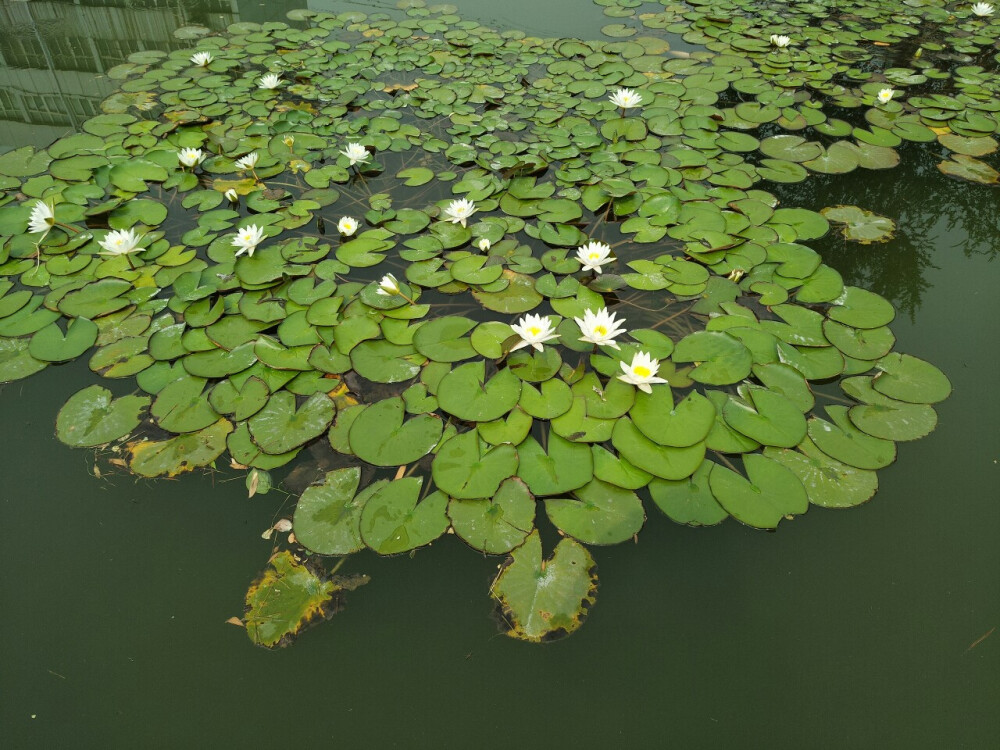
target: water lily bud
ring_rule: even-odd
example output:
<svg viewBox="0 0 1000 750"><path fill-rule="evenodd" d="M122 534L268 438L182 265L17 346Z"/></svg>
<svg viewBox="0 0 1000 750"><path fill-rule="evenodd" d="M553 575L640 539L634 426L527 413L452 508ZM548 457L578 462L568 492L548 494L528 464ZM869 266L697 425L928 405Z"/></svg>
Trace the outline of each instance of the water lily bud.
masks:
<svg viewBox="0 0 1000 750"><path fill-rule="evenodd" d="M283 137L283 142L287 147L291 149L294 145L295 139L293 135L290 134Z"/></svg>
<svg viewBox="0 0 1000 750"><path fill-rule="evenodd" d="M230 187L224 194L227 199L231 202L235 203L239 201L239 196L236 190Z"/></svg>
<svg viewBox="0 0 1000 750"><path fill-rule="evenodd" d="M483 238L479 240L478 245L479 249L484 252L488 251L491 247L491 243L489 239Z"/></svg>

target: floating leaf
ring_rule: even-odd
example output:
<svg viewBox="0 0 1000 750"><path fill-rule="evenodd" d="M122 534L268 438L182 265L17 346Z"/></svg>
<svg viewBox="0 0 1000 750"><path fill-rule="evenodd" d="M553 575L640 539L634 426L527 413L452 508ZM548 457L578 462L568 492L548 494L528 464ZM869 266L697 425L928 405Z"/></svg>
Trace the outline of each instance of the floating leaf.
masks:
<svg viewBox="0 0 1000 750"><path fill-rule="evenodd" d="M515 549L506 562L491 591L503 613L509 636L532 642L550 640L570 634L582 625L588 609L594 604L597 582L594 561L585 548L572 539L564 539L559 543L550 559L543 561L541 543L538 532L532 532L521 546Z"/></svg>
<svg viewBox="0 0 1000 750"><path fill-rule="evenodd" d="M841 228L844 237L848 240L858 242L866 245L875 242L886 242L891 239L895 230L895 224L892 220L856 206L838 206L821 210L822 215L834 223L843 224Z"/></svg>
<svg viewBox="0 0 1000 750"><path fill-rule="evenodd" d="M111 391L97 385L92 385L74 394L59 411L56 422L56 434L64 444L79 447L93 447L106 444L130 434L140 424L140 412L150 405L149 397L126 396L114 400Z"/></svg>

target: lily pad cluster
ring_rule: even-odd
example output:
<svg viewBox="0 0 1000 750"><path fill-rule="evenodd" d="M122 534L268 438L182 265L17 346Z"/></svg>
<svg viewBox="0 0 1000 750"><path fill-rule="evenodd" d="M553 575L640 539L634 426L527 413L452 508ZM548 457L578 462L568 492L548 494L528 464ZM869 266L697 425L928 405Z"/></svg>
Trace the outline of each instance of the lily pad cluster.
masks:
<svg viewBox="0 0 1000 750"><path fill-rule="evenodd" d="M863 241L881 241L893 223L852 206L816 211L780 204L764 185L898 164L900 143L937 140L975 173L998 127L997 77L962 68L932 94L919 94L944 52L920 34L960 38L949 54L982 54L988 21L956 20L938 4L913 3L887 17L875 1L784 6L690 3L632 16L636 1L599 3L624 23L610 31L628 41L543 40L462 21L450 7L405 0L403 16L292 12L293 25L239 23L183 53L139 53L111 72L122 87L82 129L39 152L28 148L0 156L0 382L86 355L93 372L137 388L89 386L70 398L58 415L57 436L75 447L121 443L129 470L144 477L173 476L220 460L249 472L257 489L308 447L327 470L301 494L293 518L294 542L314 559L371 550L384 555L409 552L451 531L481 553L511 555L492 589L511 636L538 641L574 631L595 599L596 572L588 546L635 539L652 505L680 524L709 527L729 517L764 530L813 506L850 508L874 496L878 470L895 460L896 444L928 435L951 384L934 365L894 350L893 306L879 295L847 284L808 244L842 221ZM324 616L337 584L290 556L279 556L248 598L248 625L262 645L283 645L305 620ZM565 537L549 560L542 558L543 517ZM913 70L874 64L905 44ZM586 334L611 309L625 333ZM663 30L708 50L674 55ZM883 103L873 92L887 82L914 92ZM766 35L781 32L793 41L777 48Z"/></svg>

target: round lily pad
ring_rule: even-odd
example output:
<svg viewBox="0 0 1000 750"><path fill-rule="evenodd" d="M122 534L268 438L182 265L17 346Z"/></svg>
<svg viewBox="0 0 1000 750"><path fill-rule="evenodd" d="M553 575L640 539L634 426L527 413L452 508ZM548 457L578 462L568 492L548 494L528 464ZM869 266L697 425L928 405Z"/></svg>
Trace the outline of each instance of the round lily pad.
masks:
<svg viewBox="0 0 1000 750"><path fill-rule="evenodd" d="M757 528L774 529L785 516L804 513L808 508L808 497L805 489L796 474L779 462L759 454L746 454L743 459L747 477L718 464L714 465L709 476L709 483L713 494L721 506L731 515L744 524Z"/></svg>
<svg viewBox="0 0 1000 750"><path fill-rule="evenodd" d="M364 545L360 536L360 518L366 496L357 494L361 473L359 467L349 467L328 472L321 483L308 487L297 502L293 519L293 526L297 541L312 552L327 555L346 555L359 551Z"/></svg>
<svg viewBox="0 0 1000 750"><path fill-rule="evenodd" d="M60 441L68 445L80 447L92 447L102 445L124 437L139 425L141 411L150 405L150 398L139 396L125 396L114 400L111 391L97 385L92 385L74 394L59 411L56 422L56 433Z"/></svg>
<svg viewBox="0 0 1000 750"><path fill-rule="evenodd" d="M472 547L488 554L500 554L508 552L522 543L534 527L535 502L525 483L514 476L502 482L496 494L491 498L459 500L453 498L448 505L448 515L456 534Z"/></svg>
<svg viewBox="0 0 1000 750"><path fill-rule="evenodd" d="M550 559L543 560L540 536L535 530L511 554L493 585L491 592L503 612L508 636L532 642L550 640L570 634L582 625L590 606L594 603L597 583L594 561L585 548L573 539L561 540Z"/></svg>
<svg viewBox="0 0 1000 750"><path fill-rule="evenodd" d="M349 435L351 451L359 458L377 466L400 466L414 462L431 451L440 439L443 427L440 418L425 414L417 416L404 422L405 405L401 397L392 397L368 406L353 422Z"/></svg>
<svg viewBox="0 0 1000 750"><path fill-rule="evenodd" d="M361 513L360 526L362 538L367 546L382 555L388 555L402 553L428 544L445 532L449 525L446 513L448 499L442 492L433 492L425 498L419 499L423 478L407 477L387 483L369 497Z"/></svg>

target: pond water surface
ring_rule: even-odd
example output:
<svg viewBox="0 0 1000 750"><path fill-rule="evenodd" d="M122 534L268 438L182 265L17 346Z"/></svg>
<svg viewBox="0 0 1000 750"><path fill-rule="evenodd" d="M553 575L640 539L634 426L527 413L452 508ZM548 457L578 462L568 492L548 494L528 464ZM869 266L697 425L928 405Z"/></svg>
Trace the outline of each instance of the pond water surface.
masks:
<svg viewBox="0 0 1000 750"><path fill-rule="evenodd" d="M939 426L927 439L899 445L899 460L879 473L880 492L868 505L848 510L812 509L771 535L728 521L708 530L678 526L653 510L638 543L596 550L601 580L597 604L582 630L565 640L538 648L497 635L487 591L499 559L479 557L454 537L413 555L388 559L362 553L353 570L373 576L335 619L277 653L255 648L225 619L242 613L244 591L272 548L260 535L293 501L276 491L248 500L241 476L197 474L172 481L93 477L91 453L62 446L53 437L54 416L69 395L95 379L82 361L0 388L2 479L0 518L5 550L0 599L0 746L13 748L266 746L278 743L388 747L545 747L990 748L1000 731L1000 505L1000 400L996 396L1000 335L1000 191L946 179L934 167L933 149L911 148L898 169L817 179L775 191L785 203L815 209L850 202L898 220L898 236L886 245L847 245L834 235L812 244L849 282L881 293L896 305L898 349L938 364L953 381L954 394L938 407ZM165 2L146 10L108 1L98 7L42 2L0 4L0 86L9 92L0 124L0 152L29 143L42 146L82 122L114 85L100 74L137 49L192 46L171 36L175 27L197 22L219 29L236 20L279 20L299 2ZM540 35L596 35L608 20L597 6L576 0L453 0L463 16ZM313 10L388 9L392 4L314 2Z"/></svg>

